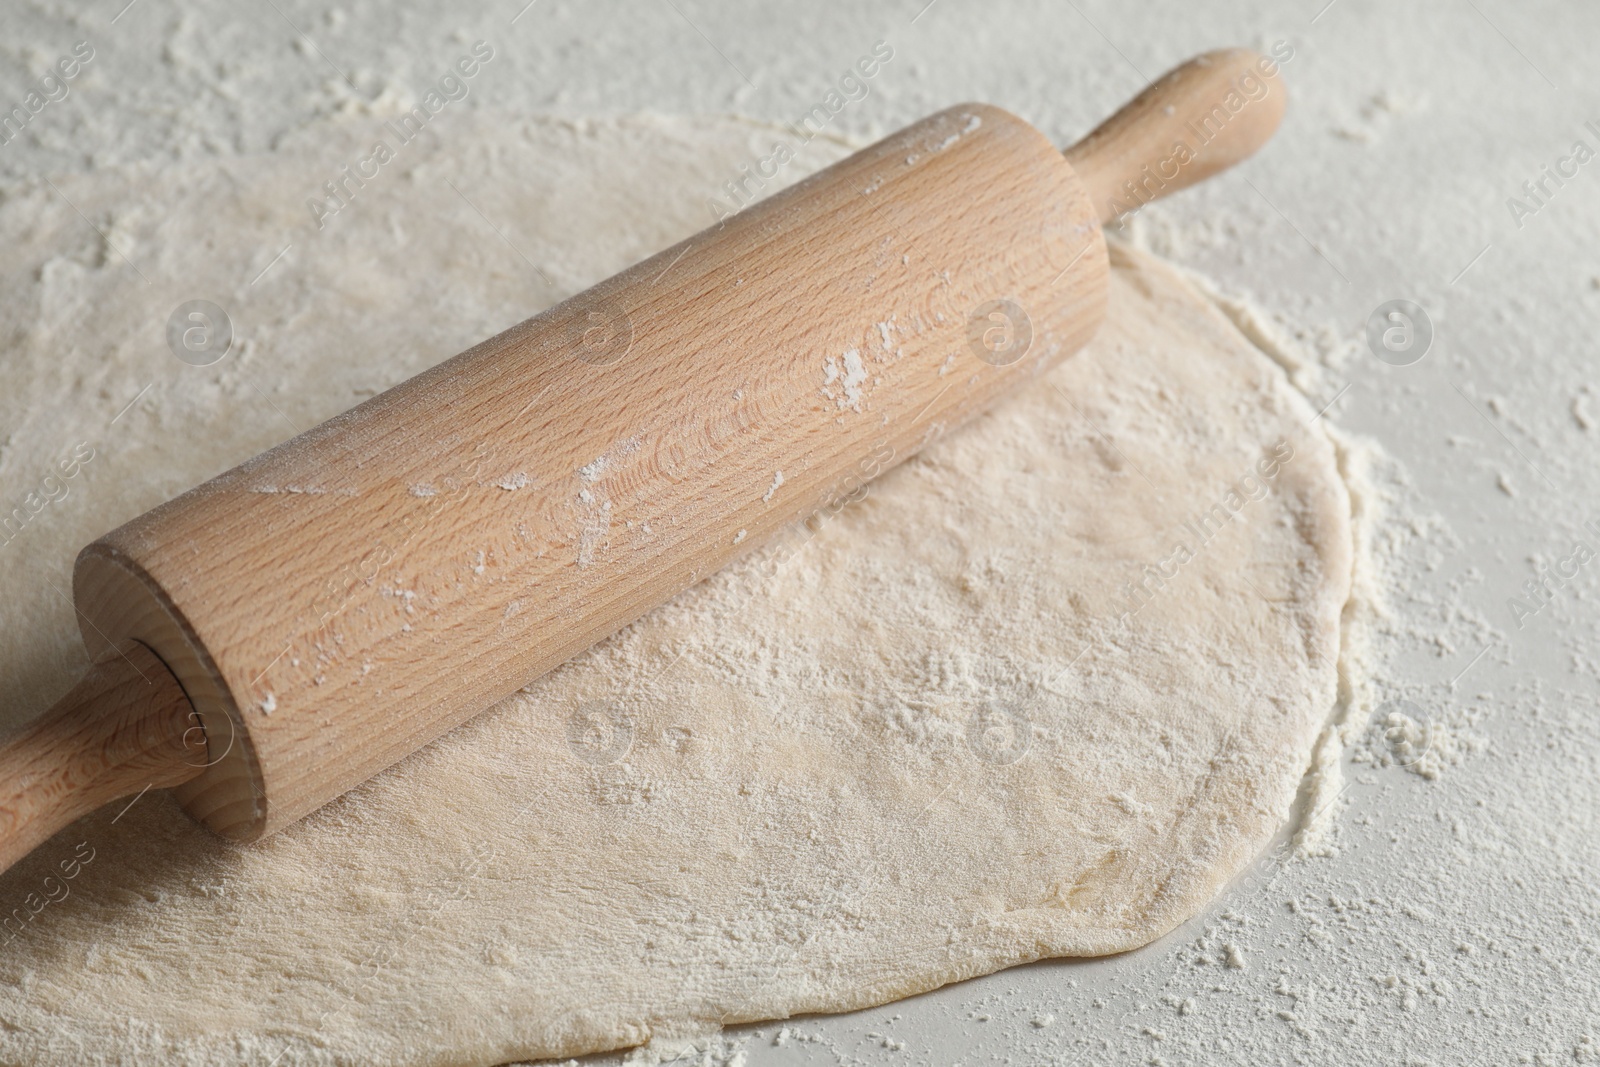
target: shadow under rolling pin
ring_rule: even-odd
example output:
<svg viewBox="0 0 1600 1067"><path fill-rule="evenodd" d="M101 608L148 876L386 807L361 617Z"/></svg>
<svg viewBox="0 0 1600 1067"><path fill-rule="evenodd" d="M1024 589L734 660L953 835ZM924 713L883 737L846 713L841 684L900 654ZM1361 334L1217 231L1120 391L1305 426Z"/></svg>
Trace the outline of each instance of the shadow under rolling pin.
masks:
<svg viewBox="0 0 1600 1067"><path fill-rule="evenodd" d="M875 474L1083 347L1103 320L1109 268L1101 224L1245 159L1275 132L1286 100L1274 63L1245 49L1202 55L1169 72L1064 155L1028 123L989 105L958 106L923 120L131 521L84 548L75 565L74 598L94 664L80 684L0 751L0 870L91 809L151 787L171 787L190 813L221 835L248 842L298 819L620 628L833 497L869 456ZM318 485L317 494L260 492L281 485Z"/></svg>

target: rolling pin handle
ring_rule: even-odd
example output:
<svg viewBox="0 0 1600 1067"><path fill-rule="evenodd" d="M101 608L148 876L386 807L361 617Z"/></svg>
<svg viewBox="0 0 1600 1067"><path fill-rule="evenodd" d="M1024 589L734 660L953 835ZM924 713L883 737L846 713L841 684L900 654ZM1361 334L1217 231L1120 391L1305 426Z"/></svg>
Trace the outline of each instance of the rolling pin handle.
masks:
<svg viewBox="0 0 1600 1067"><path fill-rule="evenodd" d="M1188 187L1249 157L1270 139L1283 117L1287 96L1276 62L1249 49L1225 49L1199 55L1166 73L1064 154L1085 186L1104 225L1121 220L1151 201Z"/></svg>
<svg viewBox="0 0 1600 1067"><path fill-rule="evenodd" d="M120 652L92 665L77 685L43 715L0 748L0 870L6 869L70 822L118 798L152 788L174 787L197 776L206 764L207 748L203 730L184 691L165 664L142 644L131 643Z"/></svg>

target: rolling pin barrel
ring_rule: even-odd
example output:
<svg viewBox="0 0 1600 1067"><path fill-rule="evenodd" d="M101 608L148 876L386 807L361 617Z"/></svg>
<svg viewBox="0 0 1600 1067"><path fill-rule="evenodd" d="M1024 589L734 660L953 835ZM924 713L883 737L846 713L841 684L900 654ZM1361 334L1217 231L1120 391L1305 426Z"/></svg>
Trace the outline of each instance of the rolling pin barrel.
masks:
<svg viewBox="0 0 1600 1067"><path fill-rule="evenodd" d="M628 623L829 499L848 475L879 471L1082 346L1104 315L1108 259L1092 207L1061 153L1032 126L994 107L963 106L935 115L131 521L83 550L74 581L87 639L102 648L136 640L171 667L203 718L214 764L178 792L192 813L226 836L249 839L299 818Z"/></svg>
<svg viewBox="0 0 1600 1067"><path fill-rule="evenodd" d="M155 785L172 786L190 813L224 836L249 841L307 814L898 461L1085 345L1104 317L1109 265L1100 221L1175 189L1251 154L1277 127L1284 94L1256 96L1241 79L1269 75L1262 57L1234 49L1180 66L1064 156L1029 124L997 108L967 104L930 117L127 523L83 549L73 584L85 640L97 662L86 681L0 753L11 787L0 792L0 867L95 805ZM1194 122L1221 132L1178 153Z"/></svg>

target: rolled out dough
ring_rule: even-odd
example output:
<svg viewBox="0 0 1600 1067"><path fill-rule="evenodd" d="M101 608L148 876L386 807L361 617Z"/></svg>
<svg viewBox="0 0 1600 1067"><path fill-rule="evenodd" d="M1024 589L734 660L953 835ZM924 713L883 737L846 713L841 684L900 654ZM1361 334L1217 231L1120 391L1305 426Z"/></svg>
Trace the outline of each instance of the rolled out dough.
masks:
<svg viewBox="0 0 1600 1067"><path fill-rule="evenodd" d="M1335 701L1340 618L1352 569L1348 500L1330 443L1284 375L1172 269L1115 248L1109 320L1094 345L1024 395L663 608L319 813L256 847L218 842L158 793L79 821L0 880L0 899L28 917L0 936L0 1058L9 1063L483 1064L620 1047L733 1022L871 1005L1043 956L1103 954L1143 946L1197 911L1286 821L1314 739ZM464 115L438 140L395 162L319 233L302 202L342 163L363 154L363 126L324 129L266 159L72 177L56 184L106 235L100 236L48 187L18 186L0 204L6 397L0 486L10 507L83 440L95 454L1 551L6 721L15 724L63 691L82 664L66 584L75 548L104 529L705 224L705 199L771 138L738 121L491 122ZM227 307L241 342L212 368L181 365L164 347L167 313L197 296ZM844 153L820 142L794 176Z"/></svg>

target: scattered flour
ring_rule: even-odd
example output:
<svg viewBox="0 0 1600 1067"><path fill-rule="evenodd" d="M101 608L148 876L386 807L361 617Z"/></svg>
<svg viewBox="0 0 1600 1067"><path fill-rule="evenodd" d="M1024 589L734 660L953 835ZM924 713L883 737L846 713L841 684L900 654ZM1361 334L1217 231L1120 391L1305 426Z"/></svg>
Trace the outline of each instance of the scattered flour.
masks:
<svg viewBox="0 0 1600 1067"><path fill-rule="evenodd" d="M822 388L823 395L835 401L840 410L849 409L861 412L862 384L866 381L867 372L858 349L852 348L845 351L840 358L828 357L824 363L824 384Z"/></svg>

